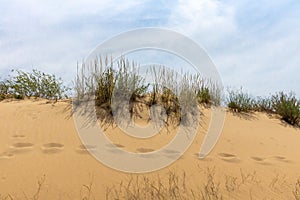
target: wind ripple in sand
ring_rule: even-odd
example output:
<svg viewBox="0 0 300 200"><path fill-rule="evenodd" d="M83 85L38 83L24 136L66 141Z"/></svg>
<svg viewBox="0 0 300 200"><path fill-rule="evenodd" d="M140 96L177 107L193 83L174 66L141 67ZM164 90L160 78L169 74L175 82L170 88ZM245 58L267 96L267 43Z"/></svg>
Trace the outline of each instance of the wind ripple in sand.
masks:
<svg viewBox="0 0 300 200"><path fill-rule="evenodd" d="M48 154L57 153L63 150L64 146L63 144L57 143L51 142L53 143L48 143L43 145L42 148L43 153Z"/></svg>
<svg viewBox="0 0 300 200"><path fill-rule="evenodd" d="M219 153L218 155L220 159L222 159L224 161L232 163L236 163L240 162L240 160L236 155L228 153Z"/></svg>

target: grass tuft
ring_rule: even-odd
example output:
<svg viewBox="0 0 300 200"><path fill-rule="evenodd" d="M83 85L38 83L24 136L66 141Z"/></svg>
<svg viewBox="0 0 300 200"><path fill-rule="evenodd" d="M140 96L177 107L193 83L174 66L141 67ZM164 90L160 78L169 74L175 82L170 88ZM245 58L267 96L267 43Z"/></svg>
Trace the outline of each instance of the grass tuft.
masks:
<svg viewBox="0 0 300 200"><path fill-rule="evenodd" d="M297 99L293 93L291 92L288 94L284 93L283 91L272 96L271 101L272 99L273 110L274 108L275 113L281 116L281 119L288 123L292 125L299 125L300 119L300 101L298 100Z"/></svg>
<svg viewBox="0 0 300 200"><path fill-rule="evenodd" d="M244 112L246 113L254 110L255 104L255 100L247 93L242 90L242 88L239 90L229 90L228 93L227 105L230 110L234 112L238 112L240 113Z"/></svg>

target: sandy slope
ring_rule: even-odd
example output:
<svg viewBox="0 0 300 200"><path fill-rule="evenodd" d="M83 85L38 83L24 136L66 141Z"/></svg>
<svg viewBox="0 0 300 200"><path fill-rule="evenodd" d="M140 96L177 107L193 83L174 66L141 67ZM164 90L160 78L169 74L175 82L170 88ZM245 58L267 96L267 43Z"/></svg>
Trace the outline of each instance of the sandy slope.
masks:
<svg viewBox="0 0 300 200"><path fill-rule="evenodd" d="M106 189L129 179L131 175L113 170L100 163L87 152L82 146L76 131L71 113L72 108L69 102L61 102L54 104L48 103L44 100L35 101L31 100L22 101L0 102L0 198L9 195L14 199L32 199L37 191L39 180L42 185L37 197L41 199L82 199L88 195L87 186L92 183L91 199L105 199ZM279 120L260 113L249 116L236 116L227 112L225 125L221 138L209 156L203 160L199 160L196 155L199 151L209 120L209 112L206 110L204 129L200 129L195 140L192 145L180 159L169 167L156 172L145 174L149 177L155 179L159 173L163 180L170 170L179 174L186 173L186 181L188 186L197 191L207 181L205 173L208 169L215 169L215 181L220 184L220 191L225 199L294 199L293 192L296 181L300 174L300 130L286 125ZM164 133L151 141L135 141L125 136L116 128L109 128L106 133L113 142L126 149L135 152L154 149L165 144L165 141L172 138L172 134L168 135ZM235 184L232 191L227 188ZM236 178L236 183L229 181Z"/></svg>

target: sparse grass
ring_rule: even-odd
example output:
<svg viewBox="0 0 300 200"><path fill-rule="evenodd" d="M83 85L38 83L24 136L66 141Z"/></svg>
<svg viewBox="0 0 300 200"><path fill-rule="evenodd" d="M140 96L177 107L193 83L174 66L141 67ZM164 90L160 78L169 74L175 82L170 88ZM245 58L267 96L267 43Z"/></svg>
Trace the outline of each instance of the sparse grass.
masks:
<svg viewBox="0 0 300 200"><path fill-rule="evenodd" d="M247 93L242 90L242 88L239 90L229 90L228 93L227 105L230 110L234 112L238 112L240 113L244 112L246 113L254 110L255 104L255 100Z"/></svg>
<svg viewBox="0 0 300 200"><path fill-rule="evenodd" d="M132 175L128 181L122 181L118 184L111 187L107 187L106 192L106 199L131 200L159 200L163 199L180 200L188 200L192 199L207 200L222 200L223 198L220 192L220 184L215 182L215 177L214 170L209 168L206 172L206 181L199 190L194 190L189 188L185 172L179 174L174 171L169 171L166 177L163 178L159 176L156 178L149 178L149 176L139 176L139 175L132 177Z"/></svg>
<svg viewBox="0 0 300 200"><path fill-rule="evenodd" d="M99 195L107 200L113 199L116 200L163 200L167 199L176 200L212 200L235 199L286 199L284 198L300 200L300 178L298 178L295 184L290 184L284 175L277 175L268 183L264 181L262 182L258 179L258 175L255 171L251 173L244 173L241 169L241 175L238 177L221 173L216 174L216 167L208 167L201 170L200 174L193 172L189 174L184 171L180 173L175 170L171 170L165 174L158 173L140 175L132 174L123 180L119 180L111 185L108 185L104 188L100 188L93 182L93 178L86 184L81 184L80 191L66 199L77 199L88 200L99 199ZM33 186L35 190L31 193L16 191L7 195L0 194L0 199L7 200L28 199L35 200L49 198L48 194L53 197L51 190L52 185L45 184L45 174L37 182L37 186ZM193 176L197 175L197 179ZM261 193L263 191L266 193Z"/></svg>
<svg viewBox="0 0 300 200"><path fill-rule="evenodd" d="M202 190L200 190L201 195L201 199L204 200L221 200L223 199L222 195L220 191L220 183L217 183L215 180L215 168L207 168L206 177L207 175L207 181L204 185Z"/></svg>
<svg viewBox="0 0 300 200"><path fill-rule="evenodd" d="M270 113L268 114L274 113L273 105L272 102L271 98L267 97L267 98L258 97L256 100L255 105L255 111L263 112Z"/></svg>
<svg viewBox="0 0 300 200"><path fill-rule="evenodd" d="M123 109L120 113L124 113L124 108L129 110L131 117L138 113L134 112L136 106L143 104L149 108L154 105L161 105L167 116L166 124L179 124L188 113L194 115L195 107L198 104L206 106L217 106L221 105L223 101L222 88L217 84L212 81L203 79L199 74L178 73L163 66L153 66L147 76L153 76L154 83L150 84L146 82L138 72L139 68L137 64L133 62L131 63L123 57L116 61L105 57L104 62L101 57L94 60L92 64L87 66L83 62L81 70L77 70L77 75L74 83L77 102L88 94L95 94L95 98L96 106L102 107L112 115L112 110L116 110ZM255 111L263 112L280 115L283 120L292 125L299 125L300 113L300 103L293 94L285 94L281 92L266 98L259 97L255 99L241 88L237 90L228 90L228 94L225 102L230 111L241 113L247 113ZM3 91L0 97L5 93L5 88L2 82ZM23 89L16 94L24 94ZM20 77L27 77L22 72ZM115 102L113 107L112 102L113 98ZM126 100L128 104L124 106ZM34 92L32 95L39 94Z"/></svg>
<svg viewBox="0 0 300 200"><path fill-rule="evenodd" d="M294 126L299 126L300 120L300 101L298 100L293 92L288 93L280 92L265 98L259 97L255 99L250 96L249 94L244 92L240 89L241 90L229 90L228 95L227 105L230 110L235 112L246 113L254 111L263 112L270 114L276 114L280 116L282 120Z"/></svg>
<svg viewBox="0 0 300 200"><path fill-rule="evenodd" d="M211 90L209 84L204 82L199 75L190 75L187 73L180 75L173 70L170 70L163 66L151 68L150 72L155 82L151 85L145 82L145 79L140 76L138 72L139 68L137 64L133 62L131 63L123 57L115 62L111 59L105 58L103 62L101 57L93 62L92 66L86 66L84 63L81 70L77 70L77 76L74 83L77 100L81 99L87 94L94 93L96 105L106 109L111 115L113 110L123 109L122 114L125 109L129 109L132 118L135 113L133 111L135 106L140 105L136 102L142 103L150 108L152 105L160 105L163 107L168 119L166 123L178 124L188 112L194 112L197 105L197 100L199 104L212 105L219 105L220 101L216 91L217 87L215 87ZM123 105L125 100L129 103L129 107Z"/></svg>
<svg viewBox="0 0 300 200"><path fill-rule="evenodd" d="M288 123L292 125L299 125L300 121L300 102L295 96L292 92L288 94L281 92L276 94L271 97L272 105L275 113L281 116L281 119Z"/></svg>

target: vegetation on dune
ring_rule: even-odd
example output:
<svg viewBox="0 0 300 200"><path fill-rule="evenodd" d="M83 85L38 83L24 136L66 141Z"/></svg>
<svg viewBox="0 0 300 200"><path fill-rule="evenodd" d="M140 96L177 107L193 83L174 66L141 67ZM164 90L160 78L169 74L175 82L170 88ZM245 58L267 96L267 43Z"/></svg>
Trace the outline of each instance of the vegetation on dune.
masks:
<svg viewBox="0 0 300 200"><path fill-rule="evenodd" d="M5 81L0 81L0 101L6 98L8 94L9 87L7 82Z"/></svg>
<svg viewBox="0 0 300 200"><path fill-rule="evenodd" d="M249 95L250 94L243 92L241 88L240 90L229 90L228 95L227 105L230 110L234 112L244 113L256 111L263 112L270 114L276 114L280 116L282 120L290 124L295 126L300 125L300 101L298 100L293 92L287 93L281 92L274 94L269 97L264 98L260 97L254 98Z"/></svg>
<svg viewBox="0 0 300 200"><path fill-rule="evenodd" d="M175 121L180 122L185 112L193 112L196 101L199 105L209 106L217 106L223 104L222 88L212 81L206 80L198 74L181 73L180 76L175 70L171 70L163 66L153 66L146 76L152 76L154 83L148 83L142 78L138 72L139 67L135 63L131 63L126 59L122 57L116 62L106 57L103 62L102 58L96 59L91 66L82 65L82 70L78 72L77 76L74 83L77 100L81 99L87 94L95 94L96 105L103 107L109 110L111 114L112 99L116 96L128 99L130 112L132 114L137 101L141 102L149 107L153 105L161 105L164 109L169 119L173 118ZM283 120L292 125L299 125L300 112L299 101L293 94L278 93L266 98L259 97L255 98L241 88L237 90L228 90L225 102L230 111L241 113L245 113L257 111L280 115ZM122 97L122 93L127 94ZM182 110L183 107L187 110Z"/></svg>
<svg viewBox="0 0 300 200"><path fill-rule="evenodd" d="M74 84L76 93L76 101L79 102L84 99L83 97L91 93L95 95L95 99L96 105L107 109L112 115L112 109L116 110L119 107L125 108L121 101L126 99L129 103L129 110L132 115L134 106L138 106L136 102L142 103L149 107L153 105L161 105L170 120L180 122L185 112L194 112L196 106L195 102L208 106L215 105L220 105L220 90L216 90L217 86L201 79L199 74L193 75L185 73L179 75L175 70L171 70L163 66L158 67L152 66L145 76L150 76L154 79L152 83L147 83L143 77L139 73L139 67L133 62L129 62L126 58L122 57L115 62L111 59L105 58L104 61L101 57L94 60L93 64L88 66L83 63L82 70L78 71ZM112 100L119 102L112 107Z"/></svg>
<svg viewBox="0 0 300 200"><path fill-rule="evenodd" d="M183 116L188 112L194 114L195 103L208 107L221 105L223 101L222 95L222 89L218 85L211 81L203 79L199 74L195 74L183 73L179 75L175 70L171 70L163 66L153 66L146 76L152 76L154 82L148 83L139 73L139 68L137 64L122 57L115 63L112 58L106 57L103 61L101 57L94 60L92 65L86 65L83 62L81 70L77 70L77 74L74 83L75 96L74 99L77 103L84 99L86 95L94 94L96 106L100 106L108 111L112 114L112 100L115 100L114 109L123 109L124 105L120 102L128 101L128 108L132 118L134 107L141 105L136 102L142 103L149 107L156 105L161 105L166 113L168 119L175 119L175 122L180 122ZM67 98L66 93L71 89L64 86L62 79L50 74L35 70L28 72L17 70L13 70L14 74L6 79L0 81L0 101L6 98L12 98L23 99L26 97L36 97L54 100ZM289 93L279 92L265 98L260 97L254 98L241 88L237 90L232 89L228 91L225 102L229 110L238 113L247 113L256 111L279 115L282 120L294 126L300 126L300 100L296 98L295 94L291 92Z"/></svg>
<svg viewBox="0 0 300 200"><path fill-rule="evenodd" d="M70 89L63 85L63 82L61 78L56 78L55 75L47 74L43 72L37 70L33 70L30 72L26 72L19 70L12 70L17 73L4 81L0 81L0 99L11 98L11 97L19 99L23 99L26 97L36 97L54 100L62 99L63 98L67 98L66 92Z"/></svg>
<svg viewBox="0 0 300 200"><path fill-rule="evenodd" d="M255 108L254 106L255 111L270 113L275 113L273 109L273 105L272 101L270 97L263 98L261 97L257 97L256 101L255 102Z"/></svg>
<svg viewBox="0 0 300 200"><path fill-rule="evenodd" d="M286 94L282 92L281 92L272 96L271 100L272 102L274 112L281 116L282 120L283 120L292 125L299 125L300 119L300 101L298 100L297 99L293 93Z"/></svg>
<svg viewBox="0 0 300 200"><path fill-rule="evenodd" d="M242 88L239 90L229 90L228 92L227 105L229 109L235 112L248 112L253 111L255 103L254 99L247 93L242 90Z"/></svg>

